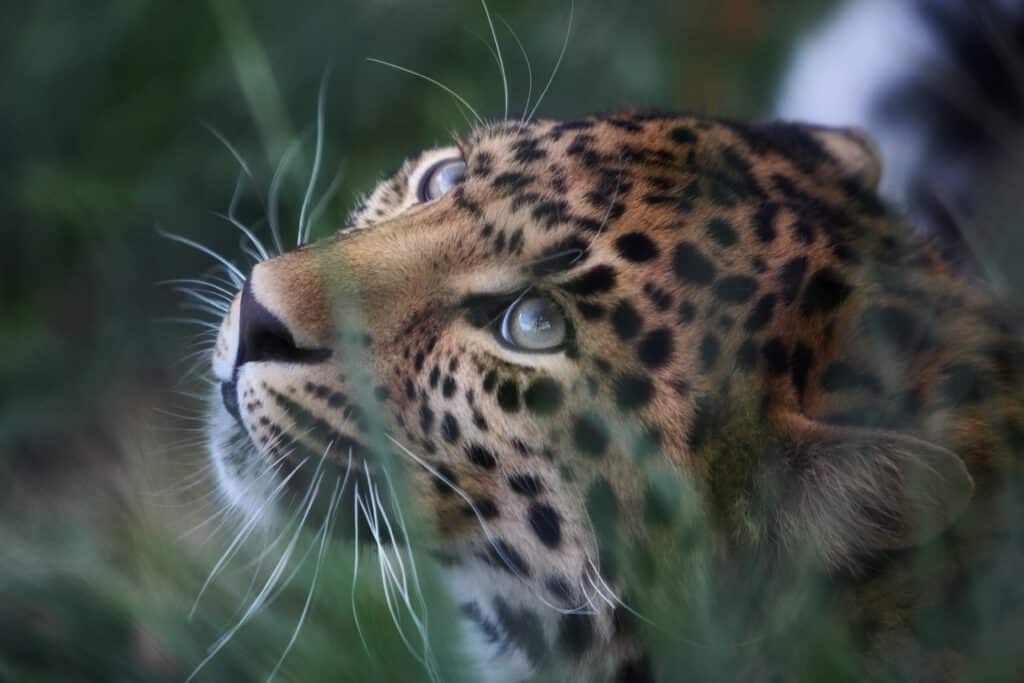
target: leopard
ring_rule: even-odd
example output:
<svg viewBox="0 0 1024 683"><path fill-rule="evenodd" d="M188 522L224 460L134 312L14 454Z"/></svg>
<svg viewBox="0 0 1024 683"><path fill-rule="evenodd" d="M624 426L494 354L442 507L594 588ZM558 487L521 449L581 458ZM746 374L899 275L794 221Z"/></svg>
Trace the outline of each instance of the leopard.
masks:
<svg viewBox="0 0 1024 683"><path fill-rule="evenodd" d="M878 196L883 161L870 138L859 129L784 122L748 123L705 116L625 110L564 120L530 119L484 123L446 145L414 154L374 189L334 234L260 261L247 273L221 323L213 353L209 451L223 496L251 520L290 491L300 509L313 506L312 483L365 497L383 477L402 473L409 486L401 503L427 526L432 552L458 608L477 680L513 681L544 673L555 680L676 681L671 663L646 646L643 613L630 599L649 587L630 563L657 568L663 556L689 552L672 524L695 518L717 576L740 587L760 573L787 585L817 577L832 591L866 676L958 681L983 653L964 593L974 574L995 572L1001 557L1024 553L1014 499L1024 448L1024 351L1017 314L986 282L951 263L935 240L915 233L908 218ZM775 680L759 657L740 647L737 675L745 680ZM928 639L915 615L947 614L957 636ZM1019 587L1000 595L1007 607L1002 626L1014 623ZM359 533L359 515L342 502L339 526ZM689 591L683 577L657 576L670 595ZM922 585L912 579L921 557L936 558ZM390 543L412 542L394 530Z"/></svg>

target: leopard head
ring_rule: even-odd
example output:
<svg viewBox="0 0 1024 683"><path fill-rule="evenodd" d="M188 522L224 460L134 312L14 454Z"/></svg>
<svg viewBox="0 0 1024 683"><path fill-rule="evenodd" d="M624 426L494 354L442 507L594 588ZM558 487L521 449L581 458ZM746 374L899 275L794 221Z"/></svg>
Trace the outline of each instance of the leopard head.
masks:
<svg viewBox="0 0 1024 683"><path fill-rule="evenodd" d="M479 642L521 674L553 661L582 676L645 670L637 645L621 633L612 542L640 543L692 493L701 497L724 538L771 538L780 548L796 537L808 538L824 566L838 566L863 549L907 547L944 529L970 499L971 481L960 459L945 447L892 431L826 423L839 398L822 387L835 380L853 328L875 291L859 265L892 251L900 236L872 193L881 169L870 143L856 131L779 124L749 126L714 120L632 113L571 120L488 125L446 147L417 154L375 189L342 229L327 238L259 263L250 271L221 325L212 363L218 384L210 440L213 461L225 496L254 519L290 495L302 506L314 505L313 484L366 493L382 483L389 467L402 467L411 484L412 504L434 529L436 546L471 629L501 633ZM775 496L763 521L751 522L749 497L763 476ZM924 483L920 496L905 483L913 478Z"/></svg>

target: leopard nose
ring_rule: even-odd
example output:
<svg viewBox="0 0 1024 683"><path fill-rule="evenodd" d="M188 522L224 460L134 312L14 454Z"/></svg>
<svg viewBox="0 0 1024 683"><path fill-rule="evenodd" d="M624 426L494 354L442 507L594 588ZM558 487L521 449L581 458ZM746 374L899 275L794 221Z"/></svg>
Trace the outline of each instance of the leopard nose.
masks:
<svg viewBox="0 0 1024 683"><path fill-rule="evenodd" d="M324 360L331 355L330 349L320 348L301 348L297 345L293 334L288 325L261 303L253 291L251 277L243 287L239 303L238 322L238 345L234 364L236 369L247 363L267 362L290 363L312 363Z"/></svg>
<svg viewBox="0 0 1024 683"><path fill-rule="evenodd" d="M244 284L241 296L239 314L239 338L235 366L239 367L249 362L275 361L292 362L300 357L301 353L294 341L292 334L281 320L274 315L254 297L252 290L251 279Z"/></svg>
<svg viewBox="0 0 1024 683"><path fill-rule="evenodd" d="M214 376L222 382L234 382L239 368L247 364L262 363L292 364L321 362L330 357L335 334L329 307L323 294L321 264L309 254L300 250L279 256L256 265L232 303L220 327L213 355Z"/></svg>

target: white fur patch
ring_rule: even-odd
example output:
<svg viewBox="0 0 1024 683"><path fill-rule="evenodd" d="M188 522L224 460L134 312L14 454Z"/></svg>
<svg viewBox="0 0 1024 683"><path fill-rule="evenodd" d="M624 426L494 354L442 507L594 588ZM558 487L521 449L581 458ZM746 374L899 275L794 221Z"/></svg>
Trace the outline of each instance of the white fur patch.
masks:
<svg viewBox="0 0 1024 683"><path fill-rule="evenodd" d="M526 655L521 649L509 646L506 634L491 606L495 596L500 595L505 599L524 590L521 581L496 575L493 568L470 565L460 568L448 568L446 577L451 593L461 605L472 600L480 610L499 630L502 637L496 642L489 639L481 629L479 625L467 617L462 618L460 626L463 645L468 659L474 663L475 671L471 679L488 683L514 683L529 679L534 673L533 668Z"/></svg>

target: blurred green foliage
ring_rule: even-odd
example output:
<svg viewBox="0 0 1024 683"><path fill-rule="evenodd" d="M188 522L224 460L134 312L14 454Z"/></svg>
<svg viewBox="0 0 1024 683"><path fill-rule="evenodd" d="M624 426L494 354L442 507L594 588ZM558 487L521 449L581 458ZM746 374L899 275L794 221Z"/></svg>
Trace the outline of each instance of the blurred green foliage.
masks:
<svg viewBox="0 0 1024 683"><path fill-rule="evenodd" d="M204 463L194 422L171 420L158 411L191 411L195 402L172 393L186 369L192 331L163 321L180 314L176 295L158 282L208 272L209 258L158 237L157 226L201 241L224 254L239 255L238 234L211 212L226 210L240 172L234 156L205 126L217 129L248 162L257 181L246 188L239 210L247 220L259 221L268 183L287 145L297 136L306 141L284 193L285 215L293 219L310 158L318 85L328 69L326 170L344 167L342 190L313 232L320 237L339 227L355 196L416 149L435 144L466 125L452 97L420 80L365 60L381 58L441 79L491 119L501 115L501 86L481 5L471 0L397 0L276 2L117 0L101 3L49 0L8 5L0 33L0 167L4 245L0 258L0 681L182 680L234 619L252 573L244 560L214 583L191 622L188 609L229 537L201 527L215 500L198 478ZM828 1L680 0L629 2L578 0L565 59L538 114L558 118L620 107L650 107L748 118L766 110L785 59L800 31L831 5ZM364 651L350 611L351 551L332 549L312 613L282 673L296 680L417 680L422 672L394 632L371 561L364 558L357 608L372 657ZM199 680L257 680L267 677L283 651L302 607L310 577L303 576L265 613L252 620L200 675ZM569 2L494 0L490 9L515 29L532 63L534 97L548 78L566 33ZM511 34L498 22L516 113L524 107L528 75ZM432 572L423 572L436 643L451 643L449 606ZM449 647L436 653L448 676L462 669Z"/></svg>

